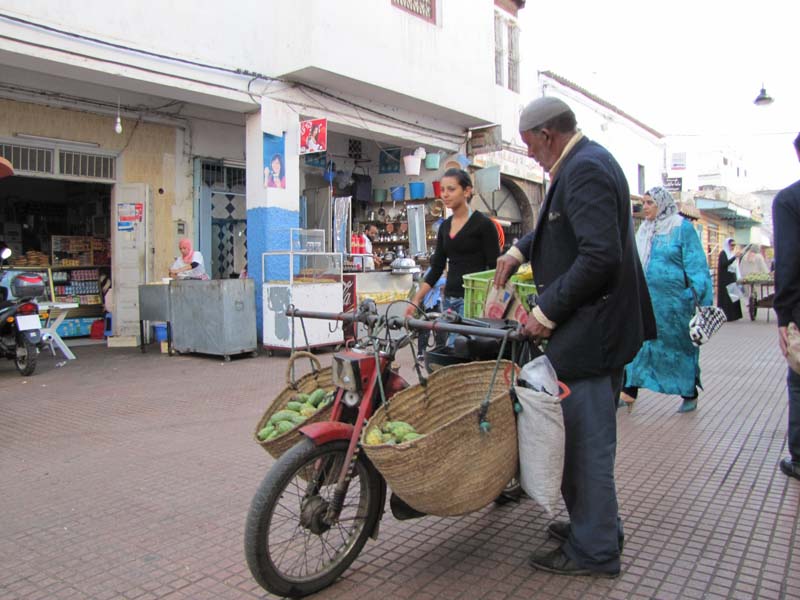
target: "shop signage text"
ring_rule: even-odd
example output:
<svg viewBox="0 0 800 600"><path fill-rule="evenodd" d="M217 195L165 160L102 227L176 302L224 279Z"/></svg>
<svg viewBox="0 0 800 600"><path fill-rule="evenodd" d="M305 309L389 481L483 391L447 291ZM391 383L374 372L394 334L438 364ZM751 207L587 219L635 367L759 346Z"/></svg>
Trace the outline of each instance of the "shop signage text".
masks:
<svg viewBox="0 0 800 600"><path fill-rule="evenodd" d="M665 189L671 192L682 192L682 177L664 177L663 180Z"/></svg>

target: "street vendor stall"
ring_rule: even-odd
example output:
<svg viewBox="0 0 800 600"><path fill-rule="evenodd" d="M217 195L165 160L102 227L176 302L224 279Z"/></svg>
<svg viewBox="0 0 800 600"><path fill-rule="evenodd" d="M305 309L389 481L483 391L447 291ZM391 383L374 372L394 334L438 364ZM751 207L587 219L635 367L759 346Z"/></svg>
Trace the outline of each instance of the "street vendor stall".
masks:
<svg viewBox="0 0 800 600"><path fill-rule="evenodd" d="M769 309L773 308L774 292L774 273L753 273L742 278L736 282L743 287L748 297L748 311L751 321L755 320L758 308L763 308L767 309L767 320L769 323L770 315Z"/></svg>

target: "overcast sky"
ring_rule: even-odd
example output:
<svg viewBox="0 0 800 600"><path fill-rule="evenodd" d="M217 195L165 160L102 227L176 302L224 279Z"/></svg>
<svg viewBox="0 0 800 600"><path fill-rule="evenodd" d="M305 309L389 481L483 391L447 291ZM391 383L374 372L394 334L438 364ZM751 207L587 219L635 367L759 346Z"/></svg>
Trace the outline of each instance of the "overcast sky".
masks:
<svg viewBox="0 0 800 600"><path fill-rule="evenodd" d="M626 0L587 1L565 0L543 4L540 0L529 0L520 14L520 26L523 30L524 85L532 95L537 70L551 70L589 90L665 134L697 134L731 143L746 159L753 189L784 187L800 178L800 167L791 144L800 129L800 0L765 0L743 3L748 9L737 8L738 2L715 0L673 0L669 3ZM776 102L766 107L756 107L753 102L763 84Z"/></svg>

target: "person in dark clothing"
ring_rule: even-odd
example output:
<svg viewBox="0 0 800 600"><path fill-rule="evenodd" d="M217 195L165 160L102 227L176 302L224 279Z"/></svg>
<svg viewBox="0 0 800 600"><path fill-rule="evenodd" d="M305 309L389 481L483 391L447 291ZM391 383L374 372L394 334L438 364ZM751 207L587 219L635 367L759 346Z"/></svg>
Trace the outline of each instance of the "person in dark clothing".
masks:
<svg viewBox="0 0 800 600"><path fill-rule="evenodd" d="M742 318L741 297L741 291L737 283L739 276L738 261L741 256L741 250L736 248L734 238L728 238L723 249L720 253L718 259L717 282L717 304L724 312L729 323Z"/></svg>
<svg viewBox="0 0 800 600"><path fill-rule="evenodd" d="M539 296L524 329L536 341L548 340L544 351L561 379L572 391L561 403L565 429L565 459L561 491L571 520L551 523L547 532L562 544L551 552L532 554L529 563L536 569L567 575L619 576L623 536L622 522L619 517L614 472L617 437L616 410L625 365L632 360L645 340L656 337L656 323L634 236L629 188L622 170L609 151L580 134L573 111L559 99L545 96L532 102L521 112L519 129L530 155L550 174L551 182L535 228L498 260L494 285L502 286L521 263L530 261Z"/></svg>
<svg viewBox="0 0 800 600"><path fill-rule="evenodd" d="M779 345L783 355L787 356L788 340L788 325L792 322L800 327L800 179L778 193L774 200L772 209L773 217L775 261L775 293L773 306L777 316L779 332ZM788 393L788 444L790 455L779 462L782 473L800 480L800 374L788 367L787 383ZM793 142L798 159L800 161L800 133Z"/></svg>
<svg viewBox="0 0 800 600"><path fill-rule="evenodd" d="M447 267L447 276L444 291L444 309L451 309L464 316L464 297L463 276L471 273L493 269L499 254L499 244L497 230L492 220L469 206L472 194L472 183L468 173L460 169L451 168L447 170L441 180L441 197L445 205L453 213L440 226L437 235L436 249L431 259L430 268L422 284L412 300L414 305L421 306L426 295L434 286ZM411 316L416 310L415 306L409 306L406 311L406 316Z"/></svg>

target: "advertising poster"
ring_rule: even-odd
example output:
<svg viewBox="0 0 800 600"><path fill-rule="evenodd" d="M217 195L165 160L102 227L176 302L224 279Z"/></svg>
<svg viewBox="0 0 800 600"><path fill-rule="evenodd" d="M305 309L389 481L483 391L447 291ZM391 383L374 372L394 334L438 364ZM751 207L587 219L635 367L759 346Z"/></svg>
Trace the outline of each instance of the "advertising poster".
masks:
<svg viewBox="0 0 800 600"><path fill-rule="evenodd" d="M327 119L318 119L308 120L300 122L300 155L327 151Z"/></svg>
<svg viewBox="0 0 800 600"><path fill-rule="evenodd" d="M264 186L268 188L286 188L285 165L285 134L281 136L274 136L264 132L263 138L264 180Z"/></svg>

